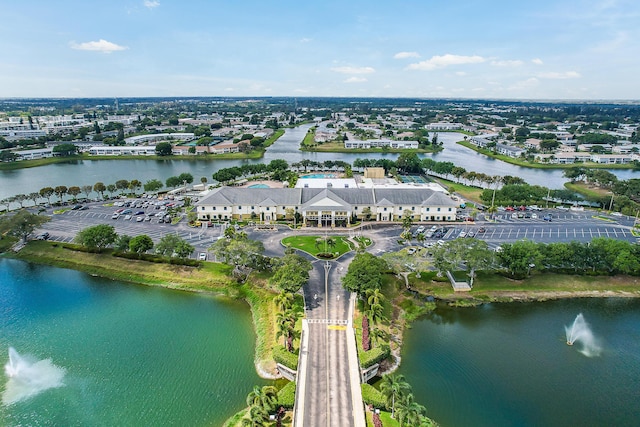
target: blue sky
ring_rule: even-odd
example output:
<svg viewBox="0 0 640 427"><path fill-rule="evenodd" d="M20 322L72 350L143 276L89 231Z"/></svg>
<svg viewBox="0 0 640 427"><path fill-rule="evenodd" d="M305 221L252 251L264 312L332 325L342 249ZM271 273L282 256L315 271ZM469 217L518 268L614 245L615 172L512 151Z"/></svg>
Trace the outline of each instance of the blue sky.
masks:
<svg viewBox="0 0 640 427"><path fill-rule="evenodd" d="M432 97L531 99L640 99L640 3L636 0L465 0L325 0L321 1L257 0L111 0L107 1L35 0L28 2L0 0L0 97L237 96L307 96Z"/></svg>

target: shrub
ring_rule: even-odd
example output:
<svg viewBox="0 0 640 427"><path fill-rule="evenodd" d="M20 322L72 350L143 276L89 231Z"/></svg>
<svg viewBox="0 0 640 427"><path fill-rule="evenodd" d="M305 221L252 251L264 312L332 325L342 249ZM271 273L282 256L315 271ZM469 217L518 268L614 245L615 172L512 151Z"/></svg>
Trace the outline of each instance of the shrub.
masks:
<svg viewBox="0 0 640 427"><path fill-rule="evenodd" d="M364 351L359 354L360 360L360 364L363 369L369 368L375 364L380 362L390 356L390 347L387 345L382 345L372 349L368 351Z"/></svg>
<svg viewBox="0 0 640 427"><path fill-rule="evenodd" d="M283 388L278 391L277 396L277 406L281 406L287 409L292 409L294 405L295 401L296 383L294 382L288 382Z"/></svg>
<svg viewBox="0 0 640 427"><path fill-rule="evenodd" d="M279 345L274 347L273 354L273 358L276 362L281 364L293 370L297 370L298 360L298 355L290 352L285 349L285 347Z"/></svg>
<svg viewBox="0 0 640 427"><path fill-rule="evenodd" d="M375 408L382 409L386 409L386 400L383 394L373 386L367 383L361 384L361 386L363 401L366 405L371 405Z"/></svg>

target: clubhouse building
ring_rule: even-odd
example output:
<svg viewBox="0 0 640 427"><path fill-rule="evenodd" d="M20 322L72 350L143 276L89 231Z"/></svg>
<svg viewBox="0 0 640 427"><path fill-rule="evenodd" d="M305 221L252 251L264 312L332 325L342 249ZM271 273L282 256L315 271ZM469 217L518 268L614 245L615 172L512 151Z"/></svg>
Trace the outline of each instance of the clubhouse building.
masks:
<svg viewBox="0 0 640 427"><path fill-rule="evenodd" d="M382 222L400 221L408 210L414 221L452 221L456 219L457 203L444 193L426 188L392 189L384 188L243 188L222 186L214 189L196 203L198 219L202 221L215 220L250 220L267 222L293 218L297 212L306 226L348 226L355 218Z"/></svg>

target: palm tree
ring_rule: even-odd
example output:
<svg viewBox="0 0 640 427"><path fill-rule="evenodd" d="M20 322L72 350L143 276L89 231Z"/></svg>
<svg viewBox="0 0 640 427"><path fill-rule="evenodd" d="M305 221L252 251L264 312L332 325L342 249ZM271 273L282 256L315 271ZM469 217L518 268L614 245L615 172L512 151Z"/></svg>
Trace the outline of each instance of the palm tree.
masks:
<svg viewBox="0 0 640 427"><path fill-rule="evenodd" d="M377 325L378 324L386 319L384 315L384 309L382 305L380 304L372 304L367 312L368 317L370 318L373 323Z"/></svg>
<svg viewBox="0 0 640 427"><path fill-rule="evenodd" d="M400 426L416 426L420 424L421 420L426 414L426 408L414 401L414 395L410 392L406 393L398 404L397 414Z"/></svg>
<svg viewBox="0 0 640 427"><path fill-rule="evenodd" d="M370 330L370 335L374 337L376 343L382 340L382 341L386 341L388 339L388 335L387 332L382 329L378 328L374 328Z"/></svg>
<svg viewBox="0 0 640 427"><path fill-rule="evenodd" d="M386 400L387 407L391 403L392 413L391 417L394 418L395 410L395 405L396 399L400 400L405 392L409 390L409 385L406 381L403 375L389 374L384 376L381 384L380 389Z"/></svg>
<svg viewBox="0 0 640 427"><path fill-rule="evenodd" d="M271 386L266 386L260 387L256 385L251 392L247 395L247 405L255 407L259 407L263 409L268 413L274 406L277 401L277 391L275 387Z"/></svg>
<svg viewBox="0 0 640 427"><path fill-rule="evenodd" d="M285 344L289 352L293 352L293 341L295 334L295 324L297 320L297 313L292 310L277 313L276 317L276 321L278 328L277 339L281 336L287 337L286 338Z"/></svg>
<svg viewBox="0 0 640 427"><path fill-rule="evenodd" d="M291 292L282 292L274 297L274 302L278 308L280 310L284 312L291 309L294 300L294 296Z"/></svg>
<svg viewBox="0 0 640 427"><path fill-rule="evenodd" d="M242 426L253 427L261 427L265 425L269 418L269 414L262 407L258 406L252 406L247 414L249 418L242 418Z"/></svg>
<svg viewBox="0 0 640 427"><path fill-rule="evenodd" d="M384 301L384 296L380 290L381 289L375 288L373 289L367 289L365 293L366 301L369 307L370 307L375 304L382 304Z"/></svg>

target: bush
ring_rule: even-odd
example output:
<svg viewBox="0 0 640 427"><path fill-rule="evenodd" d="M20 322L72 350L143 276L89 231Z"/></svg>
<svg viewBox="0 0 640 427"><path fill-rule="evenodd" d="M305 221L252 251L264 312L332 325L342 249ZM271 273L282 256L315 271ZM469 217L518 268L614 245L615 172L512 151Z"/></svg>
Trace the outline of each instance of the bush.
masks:
<svg viewBox="0 0 640 427"><path fill-rule="evenodd" d="M387 345L382 345L372 349L368 351L364 351L359 354L361 368L365 369L370 367L379 362L386 359L390 356L390 347Z"/></svg>
<svg viewBox="0 0 640 427"><path fill-rule="evenodd" d="M278 391L277 396L277 406L281 406L287 409L292 409L295 403L296 382L288 382L282 389Z"/></svg>
<svg viewBox="0 0 640 427"><path fill-rule="evenodd" d="M330 259L334 258L334 254L331 252L321 252L315 255L319 258Z"/></svg>
<svg viewBox="0 0 640 427"><path fill-rule="evenodd" d="M367 383L361 384L363 402L367 405L371 405L375 408L385 410L386 408L386 400L383 394L373 386Z"/></svg>
<svg viewBox="0 0 640 427"><path fill-rule="evenodd" d="M136 253L130 252L114 251L112 256L119 257L129 259L137 260L141 260L149 262L158 263L165 263L173 265L182 265L194 267L198 267L202 265L200 261L188 258L185 259L173 257L166 257L161 255L153 254L143 254L139 255Z"/></svg>
<svg viewBox="0 0 640 427"><path fill-rule="evenodd" d="M273 354L273 358L276 362L281 364L293 370L297 370L298 360L298 355L290 352L286 350L284 346L278 345L274 347Z"/></svg>

